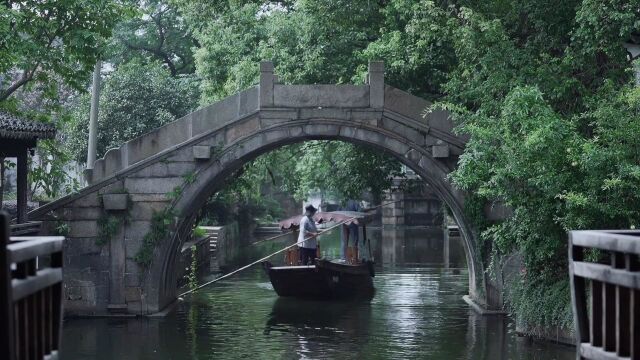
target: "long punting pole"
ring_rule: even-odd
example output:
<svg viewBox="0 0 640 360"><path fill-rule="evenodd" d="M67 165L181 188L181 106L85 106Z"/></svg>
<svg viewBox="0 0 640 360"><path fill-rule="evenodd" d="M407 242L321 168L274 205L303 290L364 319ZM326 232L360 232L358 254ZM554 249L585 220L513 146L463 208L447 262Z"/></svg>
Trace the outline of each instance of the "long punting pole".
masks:
<svg viewBox="0 0 640 360"><path fill-rule="evenodd" d="M249 268L270 258L291 248L299 244L296 242L264 257L251 263L224 275L203 284L202 284L179 295L179 297L192 293L204 287L224 279L244 270ZM357 218L357 216L354 216L339 223L323 231L318 232L316 237L329 231L337 227L350 220Z"/></svg>
<svg viewBox="0 0 640 360"><path fill-rule="evenodd" d="M177 296L180 298L194 292L209 285L213 284L224 279L249 268L270 258L291 248L299 244L296 242L266 256L231 272L202 284L194 288L182 293ZM318 236L327 232L339 226L340 226L346 222L357 218L357 216L352 217L342 221L333 226L330 227L323 231L318 232ZM400 201L399 199L395 201L381 204L369 209L368 211L387 205ZM290 234L291 232L281 234L268 239L262 241L271 240L279 237Z"/></svg>

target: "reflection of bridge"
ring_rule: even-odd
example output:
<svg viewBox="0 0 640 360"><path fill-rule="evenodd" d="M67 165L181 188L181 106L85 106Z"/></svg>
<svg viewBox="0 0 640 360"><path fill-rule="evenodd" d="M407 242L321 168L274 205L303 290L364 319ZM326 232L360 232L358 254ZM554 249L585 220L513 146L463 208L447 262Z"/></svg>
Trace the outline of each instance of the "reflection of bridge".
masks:
<svg viewBox="0 0 640 360"><path fill-rule="evenodd" d="M193 223L196 212L208 197L220 188L223 179L257 156L284 145L312 139L334 139L370 146L393 155L425 180L451 209L464 237L470 276L470 293L484 303L483 268L477 257L475 236L463 212L464 194L453 188L446 178L455 167L466 141L452 133L452 125L445 111L433 111L423 118L422 113L431 103L384 84L384 64L375 61L369 65L368 83L361 85L280 85L270 62L262 62L260 66L260 84L195 112L107 152L104 158L96 161L88 187L31 212L31 218L46 221L50 230L64 221L69 230L65 253L66 307L70 312L104 313L109 309L139 313L150 313L160 310L174 299L176 292L176 255Z"/></svg>

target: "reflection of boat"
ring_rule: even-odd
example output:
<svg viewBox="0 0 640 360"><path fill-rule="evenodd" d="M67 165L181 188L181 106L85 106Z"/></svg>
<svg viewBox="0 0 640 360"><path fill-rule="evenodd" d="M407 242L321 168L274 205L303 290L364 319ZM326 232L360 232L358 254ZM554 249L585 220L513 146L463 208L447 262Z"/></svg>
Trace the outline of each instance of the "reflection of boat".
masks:
<svg viewBox="0 0 640 360"><path fill-rule="evenodd" d="M326 259L317 259L314 265L299 265L291 259L298 259L294 251L286 255L287 266L274 266L269 262L264 262L263 265L278 296L323 299L336 299L356 297L371 298L374 293L372 277L374 276L374 264L372 260L361 260L356 256L346 261L330 261ZM319 223L334 221L348 225L353 224L362 226L363 234L363 245L367 244L366 229L365 224L372 218L365 213L340 211L341 212L320 212L315 214L314 220ZM302 216L296 216L280 222L280 228L285 229L292 229L299 225ZM358 254L357 250L350 253Z"/></svg>
<svg viewBox="0 0 640 360"><path fill-rule="evenodd" d="M276 299L273 305L272 311L266 324L266 332L273 330L279 331L286 330L292 330L297 328L328 329L335 335L337 329L346 332L359 334L363 331L368 328L369 321L371 316L371 310L370 301L340 301L332 302L330 305L325 302L312 300L304 300L280 297Z"/></svg>

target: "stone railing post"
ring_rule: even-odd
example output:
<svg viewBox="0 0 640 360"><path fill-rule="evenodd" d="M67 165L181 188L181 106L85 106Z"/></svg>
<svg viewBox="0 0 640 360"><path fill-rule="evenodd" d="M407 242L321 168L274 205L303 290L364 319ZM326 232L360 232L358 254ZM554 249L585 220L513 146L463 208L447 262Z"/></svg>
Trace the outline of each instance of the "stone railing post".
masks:
<svg viewBox="0 0 640 360"><path fill-rule="evenodd" d="M259 86L260 108L273 107L274 103L274 67L272 62L268 61L261 61L260 64L260 82Z"/></svg>
<svg viewBox="0 0 640 360"><path fill-rule="evenodd" d="M368 68L368 79L370 90L370 108L380 108L384 107L384 62L380 61L370 61Z"/></svg>

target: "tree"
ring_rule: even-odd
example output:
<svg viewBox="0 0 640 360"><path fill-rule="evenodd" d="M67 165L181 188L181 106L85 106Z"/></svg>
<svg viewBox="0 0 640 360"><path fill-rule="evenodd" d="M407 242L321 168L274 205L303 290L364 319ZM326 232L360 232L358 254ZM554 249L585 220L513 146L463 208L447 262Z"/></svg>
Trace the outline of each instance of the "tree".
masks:
<svg viewBox="0 0 640 360"><path fill-rule="evenodd" d="M34 80L41 83L49 83L56 76L74 88L81 89L100 54L100 46L110 35L112 28L124 13L124 8L115 1L60 0L56 1L4 1L0 6L0 72L4 76L0 80L0 101L8 99L15 91Z"/></svg>
<svg viewBox="0 0 640 360"><path fill-rule="evenodd" d="M195 70L195 66L192 48L199 44L193 37L183 18L178 12L176 7L166 1L156 0L149 1L135 1L138 12L135 16L119 23L115 27L113 36L107 48L107 56L111 62L117 65L135 60L139 62L160 62L167 68L174 77L180 74L192 74Z"/></svg>
<svg viewBox="0 0 640 360"><path fill-rule="evenodd" d="M359 199L365 193L369 193L376 199L381 199L382 193L393 185L393 178L404 177L400 163L390 155L368 148L339 141L310 141L291 145L288 145L263 155L247 163L237 174L231 175L220 191L211 198L201 213L200 219L209 218L221 223L231 220L230 213L243 212L252 214L249 218L258 217L275 218L289 215L280 213L280 206L261 194L265 184L270 184L285 191L298 201L306 200L311 193L319 191L326 195L344 202L349 199Z"/></svg>
<svg viewBox="0 0 640 360"><path fill-rule="evenodd" d="M640 143L628 135L639 127L637 92L633 87L632 65L627 58L622 44L640 27L640 1L618 1L604 2L586 0L563 2L560 9L542 5L537 1L493 2L454 8L447 24L448 41L453 47L457 64L450 72L443 88L446 92L446 102L439 105L450 110L460 125L459 131L472 135L452 177L454 183L469 193L477 205L500 200L513 209L513 217L501 222L491 224L478 217L473 218L481 234L485 265L499 261L502 255L518 252L523 256L526 272L507 294L512 309L520 321L532 327L563 325L569 329L572 319L569 304L566 255L567 234L569 230L592 228L634 228L640 220L638 157Z"/></svg>
<svg viewBox="0 0 640 360"><path fill-rule="evenodd" d="M102 157L109 149L118 147L125 142L183 116L195 109L198 96L197 81L192 77L174 77L158 63L142 65L134 61L120 66L106 78L102 89L98 123L97 156ZM89 95L85 94L78 99L74 107L72 120L64 127L65 141L75 160L81 163L86 163L88 131Z"/></svg>
<svg viewBox="0 0 640 360"><path fill-rule="evenodd" d="M279 77L286 83L334 83L362 81L368 59L384 59L387 66L386 81L420 96L438 100L437 106L449 109L462 132L472 135L452 180L469 194L467 210L481 236L480 250L486 266L515 251L523 255L527 273L507 296L518 319L533 326L568 325L571 319L566 271L566 250L567 230L583 228L636 227L639 221L638 141L633 130L638 128L638 93L633 84L633 67L622 44L640 31L640 0L571 0L567 1L531 0L450 1L446 0L334 1L288 1L284 2L183 0L179 4L201 46L196 53L196 71L203 79L203 101L212 101L257 83L257 60L273 59ZM484 204L497 201L505 203L513 209L514 217L492 224L481 216ZM332 179L318 178L317 182L330 188Z"/></svg>

